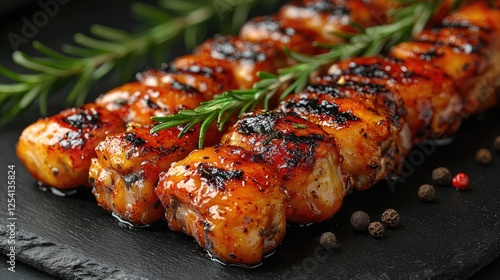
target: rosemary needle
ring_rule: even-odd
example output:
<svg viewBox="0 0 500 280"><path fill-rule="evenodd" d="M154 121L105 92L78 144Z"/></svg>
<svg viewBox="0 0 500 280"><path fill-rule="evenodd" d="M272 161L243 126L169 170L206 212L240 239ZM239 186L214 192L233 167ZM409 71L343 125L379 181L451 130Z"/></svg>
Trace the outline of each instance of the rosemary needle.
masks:
<svg viewBox="0 0 500 280"><path fill-rule="evenodd" d="M179 133L180 138L193 126L201 123L201 129L198 147L203 147L204 137L206 131L213 121L217 121L219 129L223 128L230 116L236 113L240 115L254 109L263 102L263 109L268 109L268 102L282 85L289 85L281 94L280 99L284 99L287 95L300 92L306 87L311 73L328 64L350 57L374 55L393 45L406 40L413 34L420 33L427 23L433 16L442 1L412 1L400 0L406 4L393 12L393 22L385 25L370 27L364 29L358 28L362 32L355 34L338 34L349 40L345 43L337 46L330 47L330 51L324 54L312 56L295 53L285 50L288 55L295 60L298 64L279 70L278 74L266 73L261 72L257 74L261 80L255 83L251 89L235 90L225 92L202 104L194 110L183 110L174 115L153 117L152 119L160 123L151 129L152 133L165 129L181 125L185 125L184 129Z"/></svg>

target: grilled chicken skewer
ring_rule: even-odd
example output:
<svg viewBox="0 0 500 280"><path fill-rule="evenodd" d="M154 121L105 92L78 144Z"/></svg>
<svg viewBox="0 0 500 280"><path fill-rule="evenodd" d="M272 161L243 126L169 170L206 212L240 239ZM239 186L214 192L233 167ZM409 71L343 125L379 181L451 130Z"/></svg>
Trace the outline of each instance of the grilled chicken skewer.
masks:
<svg viewBox="0 0 500 280"><path fill-rule="evenodd" d="M330 161L331 166L316 167L312 162L320 162L329 156L318 151L326 148L320 148L309 154L314 156L295 157L294 166L313 166L305 185L301 186L284 180L285 186L291 195L290 203L293 210L289 220L303 222L327 219L324 211L311 211L320 207L310 207L306 204L330 205L334 208L341 203L345 193L328 190L320 191L328 181L335 190L338 181L329 182L328 176L340 165L353 177L355 188L364 189L371 186L399 166L408 150L408 144L426 137L447 137L455 132L460 122L461 106L458 96L480 99L473 93L469 93L462 89L458 91L463 78L472 78L472 73L478 73L477 81L489 76L500 77L500 72L490 73L496 68L487 61L490 50L496 58L500 50L487 44L481 48L461 52L463 45L457 45L453 54L442 42L445 38L441 37L440 41L436 40L430 48L442 49L437 56L438 61L428 59L416 48L421 42L404 43L395 47L392 53L398 58L380 58L354 59L333 65L325 76L317 78L304 92L290 96L282 102L274 112L259 112L246 115L235 124L223 138L222 144L241 147L255 153L254 157L264 159L275 167L277 174L290 176L288 160L290 147L299 143L286 141L298 136L298 129L291 129L285 121L300 116L323 127L339 146L339 152L345 160ZM483 3L474 3L445 18L442 25L429 29L438 34L456 34L456 29L462 29L465 21L467 28L478 29L474 26L478 9L489 25L480 27L486 31L480 34L486 37L484 42L494 41L500 30L495 21L500 15L498 10L490 9ZM208 219L220 213L204 211L186 199L193 193L200 194L199 189L204 189L203 181L197 185L189 184L189 192L173 192L179 188L186 188L182 168L176 168L174 172L171 168L162 176L160 182L161 187L156 190L165 207L171 207L170 200L187 201L175 206L196 211L197 217ZM177 211L174 221L176 230L182 230L200 240L204 234L188 230L187 215ZM464 65L476 59L476 64L492 66L468 74L450 75L456 69L456 64ZM208 250L223 260L232 262L225 249L204 246ZM199 162L190 156L203 152L197 150L181 162L184 167ZM493 98L481 99L483 108L490 108L497 105ZM301 121L292 128L313 127L311 123ZM467 36L478 36L474 33L464 32L460 40L467 41ZM455 59L455 64L446 64L438 59L448 60ZM260 120L251 131L246 123L255 123ZM211 195L196 197L200 200L210 199ZM227 247L223 240L210 240ZM240 251L236 258L243 259L241 254L250 253ZM241 188L245 187L243 183L233 180ZM282 159L273 151L281 151ZM406 49L405 57L399 52ZM219 229L229 234L230 230ZM233 163L241 162L237 157ZM453 22L458 18L462 23ZM296 150L300 153L300 144ZM186 171L185 176L192 174ZM299 167L296 172L302 171Z"/></svg>

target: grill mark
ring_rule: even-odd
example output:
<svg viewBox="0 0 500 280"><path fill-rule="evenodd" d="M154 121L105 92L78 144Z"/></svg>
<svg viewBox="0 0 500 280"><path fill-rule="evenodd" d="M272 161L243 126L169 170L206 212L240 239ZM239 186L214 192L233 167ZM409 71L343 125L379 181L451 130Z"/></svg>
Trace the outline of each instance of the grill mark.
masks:
<svg viewBox="0 0 500 280"><path fill-rule="evenodd" d="M242 170L227 170L211 166L206 163L201 163L198 167L198 172L200 173L201 177L205 179L210 186L215 186L217 190L224 191L226 190L226 182L233 179L242 180L244 174Z"/></svg>
<svg viewBox="0 0 500 280"><path fill-rule="evenodd" d="M337 104L330 103L324 100L319 103L317 99L308 98L304 99L301 99L296 102L289 102L284 105L288 109L293 109L306 114L324 115L329 116L334 118L333 122L340 125L346 125L350 121L359 121L360 119L349 111L344 112L340 112L339 107Z"/></svg>
<svg viewBox="0 0 500 280"><path fill-rule="evenodd" d="M334 5L333 1L327 0L320 0L318 1L308 1L304 4L305 1L298 3L294 3L295 6L299 7L303 7L311 11L317 12L320 13L329 13L330 15L337 16L345 16L349 15L350 11L350 10L347 6Z"/></svg>
<svg viewBox="0 0 500 280"><path fill-rule="evenodd" d="M98 126L101 122L100 118L100 114L94 109L88 110L82 107L78 107L73 109L75 113L61 119L62 121L66 123L71 127L79 129L94 127Z"/></svg>
<svg viewBox="0 0 500 280"><path fill-rule="evenodd" d="M297 33L296 32L294 28L288 27L283 26L281 22L270 16L264 16L258 20L253 20L248 23L249 25L254 27L256 29L261 30L265 30L271 32L275 32L283 34L289 36L293 36Z"/></svg>
<svg viewBox="0 0 500 280"><path fill-rule="evenodd" d="M180 82L174 79L173 80L171 84L174 89L179 90L184 92L199 93L199 91L195 88L186 84Z"/></svg>
<svg viewBox="0 0 500 280"><path fill-rule="evenodd" d="M211 48L212 48L211 55L212 57L217 59L235 61L240 60L244 60L253 63L262 62L267 60L267 55L261 51L260 46L256 44L248 42L240 42L243 44L244 50L239 50L238 48L229 38L221 36L217 36L212 43Z"/></svg>
<svg viewBox="0 0 500 280"><path fill-rule="evenodd" d="M249 135L255 133L265 135L269 135L275 132L275 128L278 118L281 118L283 116L275 112L264 112L264 113L256 115L246 117L239 122L238 123L238 128L237 128L239 132L245 135Z"/></svg>
<svg viewBox="0 0 500 280"><path fill-rule="evenodd" d="M129 143L136 147L145 145L148 142L142 138L138 137L137 136L135 132L131 132L133 133L126 133L124 137L124 140Z"/></svg>

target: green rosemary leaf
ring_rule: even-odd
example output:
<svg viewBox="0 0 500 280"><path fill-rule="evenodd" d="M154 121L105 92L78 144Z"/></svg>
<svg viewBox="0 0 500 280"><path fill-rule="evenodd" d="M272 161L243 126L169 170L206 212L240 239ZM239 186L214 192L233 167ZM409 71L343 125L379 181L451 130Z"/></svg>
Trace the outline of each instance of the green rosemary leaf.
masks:
<svg viewBox="0 0 500 280"><path fill-rule="evenodd" d="M385 42L386 40L382 38L377 38L373 40L373 41L366 49L363 54L365 56L372 56L377 54L381 52L383 49L385 45Z"/></svg>
<svg viewBox="0 0 500 280"><path fill-rule="evenodd" d="M92 73L92 79L94 80L98 80L100 79L112 70L113 70L116 64L114 61L109 61L105 63L96 68Z"/></svg>
<svg viewBox="0 0 500 280"><path fill-rule="evenodd" d="M268 87L277 82L278 82L278 79L276 78L266 78L268 79L263 79L255 83L254 82L253 88L255 89L264 88Z"/></svg>
<svg viewBox="0 0 500 280"><path fill-rule="evenodd" d="M128 33L124 31L114 28L101 25L92 25L90 31L92 34L103 39L109 40L110 41L121 42L127 40L131 38L131 34Z"/></svg>
<svg viewBox="0 0 500 280"><path fill-rule="evenodd" d="M30 84L39 82L42 80L41 75L33 74L24 74L16 73L0 65L0 74L1 74L10 79L14 81L16 81Z"/></svg>
<svg viewBox="0 0 500 280"><path fill-rule="evenodd" d="M38 41L34 41L32 45L33 45L33 48L39 51L39 52L52 58L63 60L73 60L74 58L67 56L56 51L50 48L44 44Z"/></svg>
<svg viewBox="0 0 500 280"><path fill-rule="evenodd" d="M23 83L18 83L16 84L0 84L0 93L2 93L2 95L7 95L12 94L25 92L32 88L32 85Z"/></svg>
<svg viewBox="0 0 500 280"><path fill-rule="evenodd" d="M184 40L185 44L188 49L193 49L198 43L200 37L201 36L197 35L203 31L200 30L205 29L198 25L196 25L186 28L185 32L184 33Z"/></svg>
<svg viewBox="0 0 500 280"><path fill-rule="evenodd" d="M81 33L77 33L74 37L75 42L85 47L91 48L93 49L107 51L117 51L117 50L122 48L122 45L107 41L96 39L93 38L88 36Z"/></svg>
<svg viewBox="0 0 500 280"><path fill-rule="evenodd" d="M335 32L330 32L331 34L336 36L337 37L344 39L349 40L358 34L356 33L343 32L337 31L333 31ZM320 43L316 43L317 45Z"/></svg>
<svg viewBox="0 0 500 280"><path fill-rule="evenodd" d="M102 50L98 50L86 48L69 44L64 44L62 47L62 51L67 54L83 58L91 58L104 53Z"/></svg>
<svg viewBox="0 0 500 280"><path fill-rule="evenodd" d="M51 88L50 87L46 87L42 89L39 95L39 109L40 113L42 116L47 115L48 108L47 104L48 102L48 98L50 91Z"/></svg>
<svg viewBox="0 0 500 280"><path fill-rule="evenodd" d="M274 88L267 93L264 98L263 108L265 109L269 109L269 103L272 98L276 93L278 89L279 88Z"/></svg>
<svg viewBox="0 0 500 280"><path fill-rule="evenodd" d="M87 87L91 80L91 76L93 71L93 67L88 67L83 70L83 71L78 78L73 87L73 88L68 95L66 100L67 104L70 104L75 103L79 105L82 104L76 102L79 96L86 95L87 91L88 91L88 87Z"/></svg>
<svg viewBox="0 0 500 280"><path fill-rule="evenodd" d="M231 117L236 112L237 108L232 108L227 111L220 111L218 116L217 123L219 124L218 128L221 132L223 129L225 124Z"/></svg>
<svg viewBox="0 0 500 280"><path fill-rule="evenodd" d="M164 0L160 0L158 3L159 6L165 9L167 9L171 11L184 12L184 13L198 9L201 7L200 3L195 3L198 1L180 1ZM213 5L212 3L208 3L208 4Z"/></svg>
<svg viewBox="0 0 500 280"><path fill-rule="evenodd" d="M214 111L204 120L200 128L200 135L198 145L201 148L203 148L204 137L210 126L213 122L216 117L217 117L218 113L219 112Z"/></svg>
<svg viewBox="0 0 500 280"><path fill-rule="evenodd" d="M257 77L261 78L262 79L269 79L278 78L278 75L271 73L262 71L258 71L260 72L257 72Z"/></svg>
<svg viewBox="0 0 500 280"><path fill-rule="evenodd" d="M150 21L163 22L167 22L171 20L172 18L169 14L160 9L156 6L140 2L133 2L131 5L131 9L133 13L137 18L142 19L146 19Z"/></svg>
<svg viewBox="0 0 500 280"><path fill-rule="evenodd" d="M23 53L18 51L17 51L13 53L13 60L18 64L28 69L41 72L46 73L53 76L61 77L65 77L67 76L67 72L47 65L41 64L39 62Z"/></svg>
<svg viewBox="0 0 500 280"><path fill-rule="evenodd" d="M19 109L21 110L27 107L39 94L41 89L42 89L41 84L38 85L30 89L20 100L18 104Z"/></svg>

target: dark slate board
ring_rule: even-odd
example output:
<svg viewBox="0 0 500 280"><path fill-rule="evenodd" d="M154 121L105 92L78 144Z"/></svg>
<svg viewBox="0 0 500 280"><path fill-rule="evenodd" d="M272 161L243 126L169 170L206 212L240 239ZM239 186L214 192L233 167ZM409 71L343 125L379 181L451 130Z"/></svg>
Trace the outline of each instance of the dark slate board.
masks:
<svg viewBox="0 0 500 280"><path fill-rule="evenodd" d="M421 162L415 155L418 167L403 182L393 186L383 182L370 191L354 194L347 198L341 211L332 219L324 223L305 227L290 226L286 237L281 246L257 268L227 267L211 260L192 238L183 234L169 231L164 224L145 230L130 229L120 226L109 214L98 207L89 193L63 198L39 190L33 178L28 175L15 156L14 149L16 141L23 127L37 118L37 111L33 109L8 127L0 128L0 180L5 183L9 164L16 164L17 234L17 260L57 277L73 279L83 278L174 279L194 278L243 279L280 278L303 279L386 279L467 278L500 256L500 164L500 154L495 154L491 166L478 166L473 159L475 151L482 147L491 148L494 136L500 135L500 115L498 111L491 112L485 120L468 120L452 145L439 147ZM38 33L36 38L55 47L68 40L74 32L88 29L88 24L96 21L114 26L131 26L127 17L106 17L110 8L117 14L127 14L128 7L118 0L106 1L89 0L85 2L71 2ZM431 204L420 202L416 194L419 185L430 182L431 169L442 165L447 166L455 172L464 171L470 174L472 183L469 191L459 192L450 187L438 187L437 201ZM387 208L396 208L400 213L403 221L396 229L388 230L384 238L376 239L366 234L353 233L349 225L349 216L354 211L363 209L375 220ZM7 32L20 30L22 16L29 16L39 9L35 6L33 11L12 15L0 27L0 58L0 64L9 66L8 54L11 50L10 43L5 40ZM326 253L318 244L318 239L323 231L333 231L338 235L340 247ZM0 216L0 252L6 254L6 209L2 209ZM57 96L50 104L52 113L64 107ZM112 85L103 83L91 96L109 89ZM4 187L0 192L0 201L6 202L7 192ZM38 273L32 272L27 278L38 277ZM93 17L82 16L91 13Z"/></svg>

